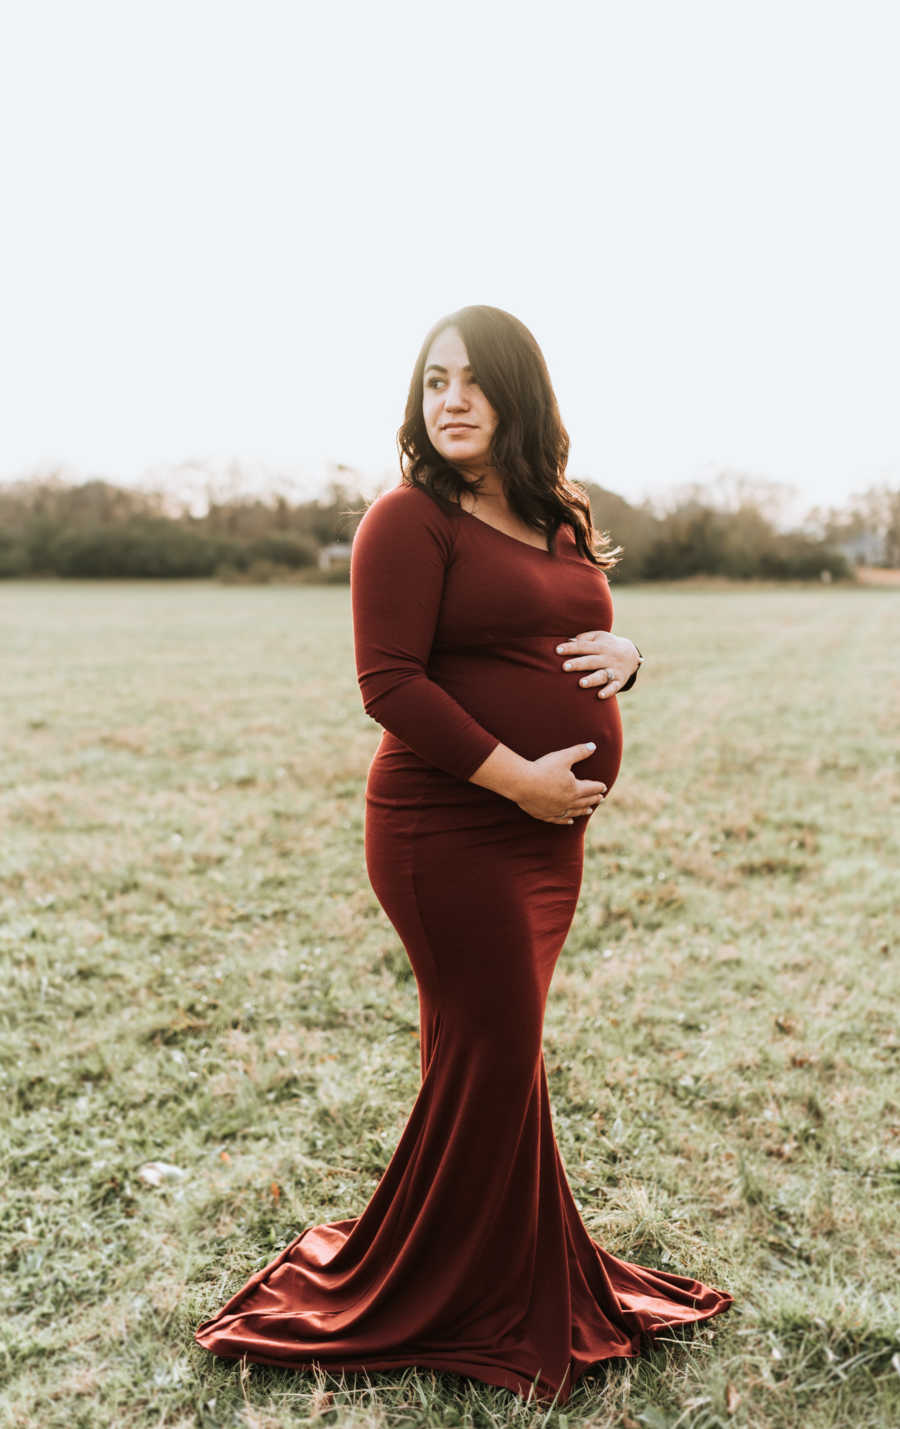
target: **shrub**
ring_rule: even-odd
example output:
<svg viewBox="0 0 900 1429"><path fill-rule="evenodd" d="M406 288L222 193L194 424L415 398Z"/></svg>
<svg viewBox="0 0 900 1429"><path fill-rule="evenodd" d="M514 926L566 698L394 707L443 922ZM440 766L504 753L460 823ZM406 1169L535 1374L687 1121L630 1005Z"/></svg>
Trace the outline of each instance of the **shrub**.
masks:
<svg viewBox="0 0 900 1429"><path fill-rule="evenodd" d="M0 531L0 578L20 576L26 573L30 568L30 559L27 547L21 538L17 540L11 533Z"/></svg>
<svg viewBox="0 0 900 1429"><path fill-rule="evenodd" d="M281 567L298 568L313 566L318 563L318 547L315 541L306 537L282 533L272 533L252 541L248 545L247 549L253 561L267 561Z"/></svg>
<svg viewBox="0 0 900 1429"><path fill-rule="evenodd" d="M59 575L72 577L156 577L179 578L211 575L225 553L220 542L215 542L188 527L161 517L134 517L120 524L106 526L80 527L59 533L49 545L45 558Z"/></svg>

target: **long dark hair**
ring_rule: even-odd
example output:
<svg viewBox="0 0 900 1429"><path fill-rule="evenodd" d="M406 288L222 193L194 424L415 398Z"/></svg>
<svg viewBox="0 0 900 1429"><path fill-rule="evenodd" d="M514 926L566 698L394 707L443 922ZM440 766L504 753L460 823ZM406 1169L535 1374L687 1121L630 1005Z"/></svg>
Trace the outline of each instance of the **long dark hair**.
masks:
<svg viewBox="0 0 900 1429"><path fill-rule="evenodd" d="M406 406L405 419L397 434L403 483L424 488L441 503L458 502L463 489L480 489L481 480L468 480L435 449L428 436L423 414L424 366L432 342L446 328L455 327L461 335L481 389L499 417L488 459L501 473L508 505L523 522L547 534L549 550L553 551L556 533L565 521L572 529L580 553L602 568L615 566L621 548L612 549L609 535L594 530L587 493L564 475L569 453L569 437L562 421L544 356L531 331L512 314L490 305L468 306L438 320L427 333L415 363Z"/></svg>

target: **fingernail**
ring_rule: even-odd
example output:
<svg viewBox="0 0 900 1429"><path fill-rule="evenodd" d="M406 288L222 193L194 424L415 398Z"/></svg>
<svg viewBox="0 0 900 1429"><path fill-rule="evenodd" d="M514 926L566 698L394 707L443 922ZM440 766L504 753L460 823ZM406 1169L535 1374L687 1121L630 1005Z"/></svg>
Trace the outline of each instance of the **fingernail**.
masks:
<svg viewBox="0 0 900 1429"><path fill-rule="evenodd" d="M587 742L587 747L592 750L592 751L596 749L596 743L592 741Z"/></svg>
<svg viewBox="0 0 900 1429"><path fill-rule="evenodd" d="M566 648L565 644L561 644L556 647L556 653L564 653Z"/></svg>

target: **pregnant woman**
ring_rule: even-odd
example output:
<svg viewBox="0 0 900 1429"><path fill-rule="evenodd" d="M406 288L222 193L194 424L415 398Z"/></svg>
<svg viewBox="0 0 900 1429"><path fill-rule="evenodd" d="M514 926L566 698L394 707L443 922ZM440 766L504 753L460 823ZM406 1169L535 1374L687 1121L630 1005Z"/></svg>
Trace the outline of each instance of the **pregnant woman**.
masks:
<svg viewBox="0 0 900 1429"><path fill-rule="evenodd" d="M352 550L351 589L357 670L365 710L384 727L366 784L365 854L371 885L409 955L419 991L422 1085L398 1146L367 1207L355 1218L307 1228L196 1331L196 1339L216 1355L296 1368L383 1370L413 1365L452 1372L563 1403L581 1374L602 1360L639 1353L642 1333L709 1318L732 1304L730 1295L694 1280L619 1260L592 1240L578 1213L554 1138L541 1038L551 976L573 919L581 883L586 823L617 777L623 740L615 693L632 684L641 657L632 642L612 635L612 605L605 571L615 556L594 534L585 495L564 477L569 444L542 354L529 329L503 310L477 305L443 318L427 335L415 365L400 443L403 482L374 501L359 524Z"/></svg>

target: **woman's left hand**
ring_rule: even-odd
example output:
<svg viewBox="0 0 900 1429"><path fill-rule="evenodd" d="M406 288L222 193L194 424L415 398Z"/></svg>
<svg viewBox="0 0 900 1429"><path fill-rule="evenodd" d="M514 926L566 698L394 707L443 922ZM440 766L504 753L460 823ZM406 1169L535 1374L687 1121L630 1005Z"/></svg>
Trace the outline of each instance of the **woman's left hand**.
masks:
<svg viewBox="0 0 900 1429"><path fill-rule="evenodd" d="M639 659L637 648L631 640L614 635L606 630L585 631L556 647L556 652L564 657L563 671L580 672L579 684L586 687L599 686L598 698L606 698L616 693L638 667Z"/></svg>

